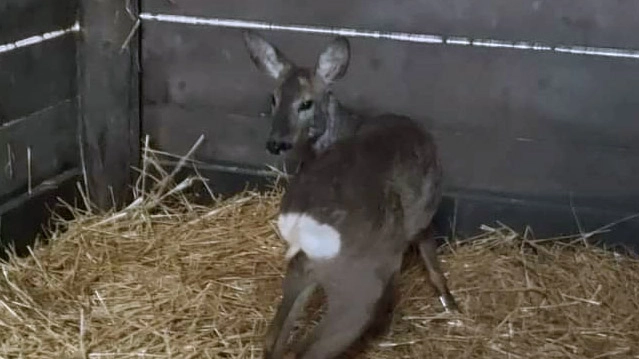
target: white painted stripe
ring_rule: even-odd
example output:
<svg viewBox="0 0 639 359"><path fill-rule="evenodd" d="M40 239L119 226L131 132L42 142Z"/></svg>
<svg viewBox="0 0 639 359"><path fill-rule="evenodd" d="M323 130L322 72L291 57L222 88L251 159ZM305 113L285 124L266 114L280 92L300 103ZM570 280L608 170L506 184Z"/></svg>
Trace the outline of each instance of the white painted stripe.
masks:
<svg viewBox="0 0 639 359"><path fill-rule="evenodd" d="M339 35L351 37L363 37L381 39L387 39L412 42L425 43L443 43L443 39L441 36L409 33L393 32L385 32L369 30L359 30L346 28L326 27L303 25L279 25L266 22L227 19L209 18L176 15L160 14L141 13L140 18L146 20L197 25L203 25L217 27L240 28L248 29L290 31L296 32L320 34Z"/></svg>
<svg viewBox="0 0 639 359"><path fill-rule="evenodd" d="M262 30L283 31L344 36L394 40L407 42L490 48L500 48L518 50L526 50L552 52L566 54L635 59L639 59L639 49L606 48L562 45L552 46L533 41L512 41L489 39L473 39L469 37L434 35L430 34L421 34L398 32L391 32L305 25L279 25L266 22L189 16L164 14L140 13L140 19L152 21L219 27Z"/></svg>
<svg viewBox="0 0 639 359"><path fill-rule="evenodd" d="M68 28L45 33L38 35L33 36L7 44L0 44L0 53L10 52L20 48L26 47L43 42L63 36L68 33L77 32L80 30L80 26L77 20L74 25Z"/></svg>
<svg viewBox="0 0 639 359"><path fill-rule="evenodd" d="M639 51L635 50L622 49L608 48L597 48L593 47L571 46L573 47L565 46L557 46L554 51L562 53L576 54L580 54L596 56L618 57L625 58L632 58L639 59Z"/></svg>
<svg viewBox="0 0 639 359"><path fill-rule="evenodd" d="M541 45L543 44L528 42L511 42L499 40L487 40L480 39L476 40L472 40L471 46L484 47L501 48L542 51L551 51L552 47Z"/></svg>
<svg viewBox="0 0 639 359"><path fill-rule="evenodd" d="M461 37L450 37L445 40L446 45L447 44L456 45L462 45L467 46L471 45L471 41L467 38Z"/></svg>

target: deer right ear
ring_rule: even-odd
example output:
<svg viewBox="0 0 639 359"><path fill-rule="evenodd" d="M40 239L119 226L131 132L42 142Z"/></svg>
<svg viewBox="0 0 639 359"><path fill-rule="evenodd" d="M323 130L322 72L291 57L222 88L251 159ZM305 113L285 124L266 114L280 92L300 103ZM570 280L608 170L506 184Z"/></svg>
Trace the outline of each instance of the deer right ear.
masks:
<svg viewBox="0 0 639 359"><path fill-rule="evenodd" d="M244 41L249 53L251 59L258 69L275 79L281 78L292 66L291 64L278 49L269 43L259 35L249 30L244 30L243 35Z"/></svg>
<svg viewBox="0 0 639 359"><path fill-rule="evenodd" d="M316 67L315 72L327 85L343 77L348 67L350 59L350 45L348 40L344 36L339 36L334 39L320 55Z"/></svg>

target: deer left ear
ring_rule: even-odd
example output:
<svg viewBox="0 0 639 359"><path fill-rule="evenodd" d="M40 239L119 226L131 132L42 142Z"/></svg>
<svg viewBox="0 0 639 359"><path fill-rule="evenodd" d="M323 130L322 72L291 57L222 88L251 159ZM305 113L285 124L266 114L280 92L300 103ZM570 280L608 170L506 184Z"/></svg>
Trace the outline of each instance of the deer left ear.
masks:
<svg viewBox="0 0 639 359"><path fill-rule="evenodd" d="M348 41L345 37L340 36L334 39L320 55L315 70L315 74L324 81L325 84L329 84L343 77L348 67L350 58L350 45Z"/></svg>
<svg viewBox="0 0 639 359"><path fill-rule="evenodd" d="M251 59L257 68L271 77L275 79L282 78L292 67L292 63L282 54L280 50L255 33L249 30L244 30L243 35L244 41L249 53Z"/></svg>

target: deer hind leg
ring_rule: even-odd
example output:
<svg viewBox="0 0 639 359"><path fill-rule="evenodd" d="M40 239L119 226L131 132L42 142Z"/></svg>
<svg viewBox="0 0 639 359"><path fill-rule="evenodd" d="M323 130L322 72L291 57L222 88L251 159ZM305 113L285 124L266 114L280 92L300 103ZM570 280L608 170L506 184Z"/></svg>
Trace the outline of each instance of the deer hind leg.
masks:
<svg viewBox="0 0 639 359"><path fill-rule="evenodd" d="M388 281L381 297L376 304L374 317L367 334L371 338L384 335L389 332L392 322L395 307L397 303L396 293L398 286L399 276L400 274L398 269L390 278Z"/></svg>
<svg viewBox="0 0 639 359"><path fill-rule="evenodd" d="M340 278L332 278L339 280L339 284L334 282L326 290L328 301L328 308L325 315L320 322L307 337L295 349L295 357L299 359L331 359L343 354L361 339L363 339L367 330L374 321L376 307L379 307L380 300L384 300L386 283L382 281L372 272L367 272L363 275L359 274L347 275Z"/></svg>
<svg viewBox="0 0 639 359"><path fill-rule="evenodd" d="M269 359L279 359L284 358L284 350L296 319L302 311L307 300L315 287L315 283L308 277L305 266L307 259L303 253L298 253L289 262L286 274L282 284L283 296L272 321L269 326L265 336L264 351L264 358Z"/></svg>
<svg viewBox="0 0 639 359"><path fill-rule="evenodd" d="M455 299L448 289L447 281L441 269L440 262L437 256L437 242L432 232L432 228L429 227L418 234L417 242L420 254L427 269L429 274L429 278L431 283L438 292L439 298L446 311L460 312L460 311Z"/></svg>

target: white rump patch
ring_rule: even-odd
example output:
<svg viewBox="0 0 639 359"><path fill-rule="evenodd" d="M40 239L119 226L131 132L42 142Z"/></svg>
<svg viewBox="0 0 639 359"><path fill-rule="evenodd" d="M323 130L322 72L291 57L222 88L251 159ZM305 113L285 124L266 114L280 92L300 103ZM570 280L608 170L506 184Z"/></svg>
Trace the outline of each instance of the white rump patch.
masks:
<svg viewBox="0 0 639 359"><path fill-rule="evenodd" d="M286 213L279 216L277 225L281 236L289 245L285 258L290 259L301 250L310 258L315 259L330 259L335 257L339 252L341 245L341 237L338 231L330 225L320 223L311 217L305 214L295 213Z"/></svg>

